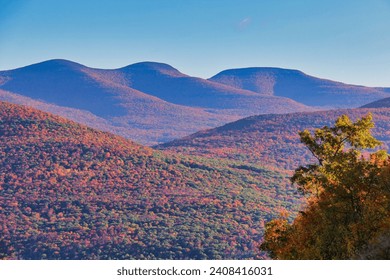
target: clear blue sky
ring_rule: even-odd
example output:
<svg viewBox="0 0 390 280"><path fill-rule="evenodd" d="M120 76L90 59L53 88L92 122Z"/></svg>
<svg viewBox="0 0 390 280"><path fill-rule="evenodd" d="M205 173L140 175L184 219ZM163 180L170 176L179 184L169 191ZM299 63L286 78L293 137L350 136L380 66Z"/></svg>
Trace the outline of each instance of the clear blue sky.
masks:
<svg viewBox="0 0 390 280"><path fill-rule="evenodd" d="M92 67L115 68L142 61L155 61L168 63L186 74L207 78L224 69L254 66L272 66L298 69L312 75L350 83L375 86L390 86L390 0L192 0L0 0L0 70L6 70L54 58L69 59Z"/></svg>

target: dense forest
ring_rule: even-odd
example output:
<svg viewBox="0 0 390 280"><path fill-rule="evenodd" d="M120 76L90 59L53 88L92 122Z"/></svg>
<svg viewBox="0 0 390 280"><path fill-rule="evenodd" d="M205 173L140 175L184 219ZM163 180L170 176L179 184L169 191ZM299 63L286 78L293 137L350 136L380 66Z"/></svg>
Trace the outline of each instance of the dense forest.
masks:
<svg viewBox="0 0 390 280"><path fill-rule="evenodd" d="M267 257L258 247L263 235L265 223L278 216L279 212L287 211L293 217L301 198L286 180L286 174L269 170L258 165L229 160L211 159L160 152L134 143L118 136L94 130L59 117L30 108L2 102L0 109L0 258L5 259L250 259Z"/></svg>
<svg viewBox="0 0 390 280"><path fill-rule="evenodd" d="M270 257L280 259L388 258L390 177L386 152L377 148L388 150L390 109L371 109L373 114L357 119L369 111L363 109L251 117L216 129L202 132L160 147L168 151L160 151L145 147L115 135L99 131L32 108L0 102L0 259L259 259ZM356 123L345 116L337 119L334 127L329 126L340 112L348 113ZM371 128L378 140L370 135ZM239 134L243 141L236 141ZM239 156L242 151L247 157ZM274 162L269 159L275 155Z"/></svg>
<svg viewBox="0 0 390 280"><path fill-rule="evenodd" d="M269 252L272 258L283 259L322 259L379 258L390 259L389 233L390 226L389 185L389 165L386 156L390 143L390 108L371 108L277 115L253 116L214 129L202 131L181 139L157 146L159 149L191 155L234 160L250 163L262 163L272 169L291 173L292 181L304 197L304 203L295 220L291 224L291 214L283 211L279 218L268 223L261 249ZM378 157L378 153L382 153L384 157Z"/></svg>

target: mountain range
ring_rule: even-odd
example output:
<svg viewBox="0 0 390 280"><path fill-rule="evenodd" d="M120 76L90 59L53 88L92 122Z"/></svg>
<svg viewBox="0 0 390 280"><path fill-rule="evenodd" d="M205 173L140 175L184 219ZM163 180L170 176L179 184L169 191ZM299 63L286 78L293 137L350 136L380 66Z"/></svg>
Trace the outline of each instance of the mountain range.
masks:
<svg viewBox="0 0 390 280"><path fill-rule="evenodd" d="M332 125L339 115L345 114L355 119L371 113L376 125L372 133L383 143L382 148L390 150L390 89L350 85L309 76L298 70L262 67L225 70L209 79L191 77L166 64L151 62L136 63L119 69L96 69L66 60L51 60L21 68L0 72L0 259L255 259L268 257L258 247L262 239L266 222L284 213L292 220L301 208L302 198L288 179L295 168L315 160L299 139L298 131Z"/></svg>
<svg viewBox="0 0 390 280"><path fill-rule="evenodd" d="M77 63L65 60L51 60L20 68L0 72L0 100L9 101L31 106L66 117L89 126L118 134L142 144L153 145L186 136L199 130L216 127L251 115L313 111L318 110L318 106L335 107L357 107L376 100L390 96L386 89L352 86L311 77L296 70L272 68L257 68L226 70L208 80L189 76L166 64L151 62L136 63L122 68L109 70L90 68Z"/></svg>
<svg viewBox="0 0 390 280"><path fill-rule="evenodd" d="M87 118L104 119L105 130L116 133L144 144L150 144L168 141L178 137L187 135L200 129L209 128L252 114L274 112L278 109L282 112L304 111L310 109L303 105L286 98L263 96L250 92L222 85L198 78L188 77L168 65L156 63L140 63L119 69L111 70L94 69L72 62L64 60L52 60L13 70L0 72L0 89L7 92L7 97L2 101L10 101L10 96L22 104L32 104L22 98L26 97L39 102L62 107L57 114L74 109L80 111L71 119L83 123L83 119ZM100 121L91 127L102 128Z"/></svg>

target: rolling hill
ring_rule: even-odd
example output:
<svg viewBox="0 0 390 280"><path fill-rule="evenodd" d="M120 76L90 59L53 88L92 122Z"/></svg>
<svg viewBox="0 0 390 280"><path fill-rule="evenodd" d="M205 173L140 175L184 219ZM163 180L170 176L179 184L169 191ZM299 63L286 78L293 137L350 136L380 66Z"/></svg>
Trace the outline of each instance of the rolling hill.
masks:
<svg viewBox="0 0 390 280"><path fill-rule="evenodd" d="M373 88L346 84L329 80L314 77L297 70L286 69L265 67L255 67L251 68L233 69L223 71L208 80L234 87L272 96L278 96L287 97L309 106L321 106L337 108L355 108L376 100L390 96L390 92L384 88Z"/></svg>
<svg viewBox="0 0 390 280"><path fill-rule="evenodd" d="M192 135L157 146L156 148L191 155L199 155L214 158L233 159L248 163L257 164L284 170L293 170L299 166L314 160L308 150L300 142L298 132L307 129L312 130L316 128L320 128L325 125L332 125L339 115L346 114L355 119L371 112L376 126L373 130L373 135L383 142L385 149L390 150L390 109L382 108L375 109L353 109L333 110L317 112L253 116L213 129L198 132Z"/></svg>
<svg viewBox="0 0 390 280"><path fill-rule="evenodd" d="M110 122L103 118L97 116L89 112L84 110L80 110L68 107L60 106L40 101L27 97L9 92L8 91L0 90L0 100L15 104L24 105L38 109L47 112L54 114L60 115L70 120L77 121L86 125L90 127L98 129L104 131L111 131L118 135L124 136L128 135L130 131L126 129L111 125Z"/></svg>
<svg viewBox="0 0 390 280"><path fill-rule="evenodd" d="M365 105L360 108L390 108L390 97L388 98L386 98L375 101Z"/></svg>
<svg viewBox="0 0 390 280"><path fill-rule="evenodd" d="M264 222L274 217L283 209L295 213L298 202L294 189L285 182L285 175L259 166L234 161L177 155L153 150L112 134L98 131L62 118L28 107L0 102L0 258L5 259L240 259L266 257L256 250L264 229Z"/></svg>
<svg viewBox="0 0 390 280"><path fill-rule="evenodd" d="M72 109L85 112L91 116L90 122L84 123L85 118L77 114L72 119L76 121L97 127L101 126L100 119L104 120L106 130L116 133L120 131L121 135L143 144L154 144L164 142L187 135L202 129L214 127L247 116L254 114L306 111L312 109L287 98L262 95L222 85L198 78L192 78L181 73L169 65L151 62L134 64L123 68L111 70L94 69L66 60L51 60L21 68L0 72L0 89L8 93L8 97L1 100L10 101L9 94L16 94L20 104L35 106L36 103L23 101L23 97L45 104L40 110L53 105L66 108L59 110L55 113L67 117L62 113L66 110ZM91 119L99 120L95 125Z"/></svg>

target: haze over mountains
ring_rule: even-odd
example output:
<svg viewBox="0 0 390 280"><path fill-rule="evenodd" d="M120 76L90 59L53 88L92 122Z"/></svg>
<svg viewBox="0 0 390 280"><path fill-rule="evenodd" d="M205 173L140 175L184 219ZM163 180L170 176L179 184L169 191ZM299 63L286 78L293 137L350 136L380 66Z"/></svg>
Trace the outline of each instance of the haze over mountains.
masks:
<svg viewBox="0 0 390 280"><path fill-rule="evenodd" d="M272 68L259 68L227 70L208 80L189 76L166 64L151 62L143 62L112 70L94 69L66 60L51 60L21 68L0 72L0 100L23 104L58 114L89 126L118 134L140 143L150 145L165 142L182 137L203 129L211 128L252 115L312 111L317 109L311 106L344 107L356 107L390 95L385 89L351 86L335 82L327 81L308 76L298 71Z"/></svg>

